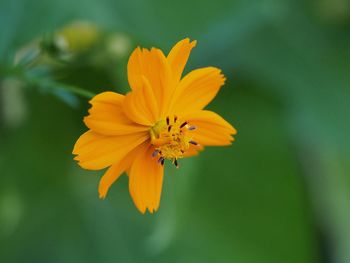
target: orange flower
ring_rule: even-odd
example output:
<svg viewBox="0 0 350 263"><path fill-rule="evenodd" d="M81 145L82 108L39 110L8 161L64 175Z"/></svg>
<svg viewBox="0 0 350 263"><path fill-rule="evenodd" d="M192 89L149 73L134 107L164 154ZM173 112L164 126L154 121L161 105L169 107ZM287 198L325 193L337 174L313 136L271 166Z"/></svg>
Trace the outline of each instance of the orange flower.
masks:
<svg viewBox="0 0 350 263"><path fill-rule="evenodd" d="M99 197L104 199L110 187L120 176L125 171L129 177L129 190L136 207L144 214L147 208L152 214L159 206L162 186L164 162L169 160L178 167L179 159L195 155L206 146L221 146L231 144L236 130L220 116L213 112L203 109L217 94L225 79L220 70L214 67L209 67L193 70L181 79L182 73L191 51L197 43L186 38L175 45L166 58L161 50L154 48L150 50L146 49L136 48L131 55L127 65L128 79L131 90L126 96L113 92L104 92L95 96L90 102L92 106L84 121L89 130L78 138L73 151L80 166L85 169L98 170L109 167L101 179L99 186Z"/></svg>

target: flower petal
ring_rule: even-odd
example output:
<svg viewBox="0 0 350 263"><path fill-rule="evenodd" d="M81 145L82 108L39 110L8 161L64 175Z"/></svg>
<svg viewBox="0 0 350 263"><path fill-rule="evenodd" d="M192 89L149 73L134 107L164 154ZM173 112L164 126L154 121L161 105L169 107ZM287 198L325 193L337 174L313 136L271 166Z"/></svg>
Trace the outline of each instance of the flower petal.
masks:
<svg viewBox="0 0 350 263"><path fill-rule="evenodd" d="M197 42L195 41L190 42L190 38L186 38L180 41L172 48L167 57L168 62L171 68L173 77L175 82L179 82L184 69L189 57L191 50L195 47Z"/></svg>
<svg viewBox="0 0 350 263"><path fill-rule="evenodd" d="M95 96L90 102L92 106L89 110L89 115L83 119L84 121L88 128L89 128L95 132L104 135L121 135L145 131L149 128L135 123L126 116L123 109L123 103L125 96L119 94L114 92L104 92Z"/></svg>
<svg viewBox="0 0 350 263"><path fill-rule="evenodd" d="M123 105L125 115L132 120L137 123L142 125L151 126L158 121L159 112L157 104L158 104L153 92L150 84L148 80L144 76L142 78L143 84L142 86L128 93L125 98Z"/></svg>
<svg viewBox="0 0 350 263"><path fill-rule="evenodd" d="M184 115L183 118L189 123L198 127L193 131L191 132L193 136L193 140L201 145L206 146L216 146L229 145L234 140L232 136L236 134L236 131L230 124L217 114L211 111L202 110L200 111L194 112Z"/></svg>
<svg viewBox="0 0 350 263"><path fill-rule="evenodd" d="M145 213L146 209L151 213L155 212L159 206L162 187L163 177L163 166L157 162L156 158L152 157L152 153L154 149L152 147L148 147L136 158L131 167L129 173L129 190L132 198L136 206L141 213Z"/></svg>
<svg viewBox="0 0 350 263"><path fill-rule="evenodd" d="M183 78L176 89L170 105L170 111L176 112L178 114L203 109L214 98L225 81L225 77L221 74L221 70L217 68L213 67L207 67L205 68L197 69L192 71Z"/></svg>
<svg viewBox="0 0 350 263"><path fill-rule="evenodd" d="M103 169L122 160L129 152L149 138L149 132L143 132L117 136L106 136L98 134L90 130L82 135L80 137L77 141L72 152L76 155L75 160L79 161L79 165L83 168L92 170L96 170Z"/></svg>
<svg viewBox="0 0 350 263"><path fill-rule="evenodd" d="M122 174L124 172L131 167L131 165L136 156L148 145L148 142L146 141L137 147L129 153L121 160L117 163L112 165L102 177L99 184L99 197L104 199L106 196L110 187Z"/></svg>
<svg viewBox="0 0 350 263"><path fill-rule="evenodd" d="M130 57L128 64L128 80L132 90L136 90L142 88L145 84L144 78L146 78L150 84L151 90L156 101L156 105L154 105L158 110L158 114L157 119L159 119L164 112L172 94L175 86L171 74L171 70L169 66L166 58L161 50L154 48L150 50L146 49L142 49L138 47L133 52Z"/></svg>

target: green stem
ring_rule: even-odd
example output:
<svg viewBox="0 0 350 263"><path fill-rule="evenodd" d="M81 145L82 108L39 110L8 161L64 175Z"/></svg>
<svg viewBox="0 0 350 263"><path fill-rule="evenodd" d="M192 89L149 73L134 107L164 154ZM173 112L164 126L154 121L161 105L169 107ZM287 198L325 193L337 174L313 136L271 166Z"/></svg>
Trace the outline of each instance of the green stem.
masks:
<svg viewBox="0 0 350 263"><path fill-rule="evenodd" d="M45 81L39 78L32 76L28 76L25 71L21 70L21 68L17 67L13 68L12 68L8 75L11 75L20 79L32 86L44 86L48 87L52 89L58 89L67 91L85 98L90 99L96 95L94 93L78 87L71 85L60 83L53 81Z"/></svg>
<svg viewBox="0 0 350 263"><path fill-rule="evenodd" d="M54 85L54 88L62 89L80 96L85 98L89 99L93 98L96 94L95 94L91 92L80 88L75 86L68 85L62 84L57 84L59 85Z"/></svg>

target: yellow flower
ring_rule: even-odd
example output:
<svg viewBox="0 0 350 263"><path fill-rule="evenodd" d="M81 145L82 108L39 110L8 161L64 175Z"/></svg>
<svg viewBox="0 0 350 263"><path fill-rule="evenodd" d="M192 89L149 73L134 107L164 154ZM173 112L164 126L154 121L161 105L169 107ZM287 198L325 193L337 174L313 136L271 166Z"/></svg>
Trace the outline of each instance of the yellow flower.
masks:
<svg viewBox="0 0 350 263"><path fill-rule="evenodd" d="M91 170L99 170L109 167L100 181L99 188L99 198L105 198L109 188L119 177L124 171L129 175L129 191L138 210L144 214L147 208L152 214L159 206L162 186L164 162L168 159L178 167L179 159L195 155L206 146L221 146L231 144L236 130L226 121L214 112L203 109L217 94L225 79L220 70L214 67L201 68L192 71L182 78L181 76L191 51L197 43L186 38L175 45L166 57L161 50L155 48L149 49L135 48L129 59L127 69L129 82L131 90L126 96L113 92L104 92L95 96L90 102L92 106L84 121L89 130L80 137L76 143L73 151L79 164L83 168Z"/></svg>

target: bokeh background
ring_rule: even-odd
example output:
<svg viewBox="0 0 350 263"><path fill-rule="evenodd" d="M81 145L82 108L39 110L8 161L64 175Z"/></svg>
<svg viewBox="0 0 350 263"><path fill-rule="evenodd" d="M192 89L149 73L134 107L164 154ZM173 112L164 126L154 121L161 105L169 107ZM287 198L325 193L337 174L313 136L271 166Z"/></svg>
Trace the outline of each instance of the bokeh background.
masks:
<svg viewBox="0 0 350 263"><path fill-rule="evenodd" d="M350 258L350 38L350 2L346 0L198 0L194 1L134 0L126 1L96 0L0 0L0 263L34 262L108 262L227 262L250 263L350 263ZM222 68L229 80L209 108L219 112L239 130L232 147L207 148L200 156L182 161L180 170L167 167L160 209L155 215L140 215L129 197L126 175L122 177L112 188L106 200L98 200L97 185L102 172L82 171L72 159L71 151L76 139L86 129L81 121L89 106L87 102L90 95L104 90L127 91L126 63L131 50L137 45L148 47L157 46L168 52L172 45L186 36L199 41L191 56L187 70L210 65Z"/></svg>

